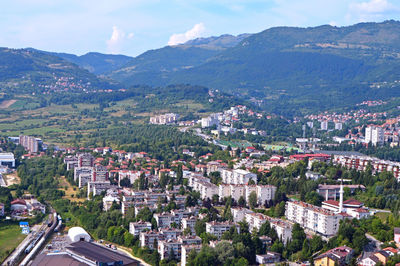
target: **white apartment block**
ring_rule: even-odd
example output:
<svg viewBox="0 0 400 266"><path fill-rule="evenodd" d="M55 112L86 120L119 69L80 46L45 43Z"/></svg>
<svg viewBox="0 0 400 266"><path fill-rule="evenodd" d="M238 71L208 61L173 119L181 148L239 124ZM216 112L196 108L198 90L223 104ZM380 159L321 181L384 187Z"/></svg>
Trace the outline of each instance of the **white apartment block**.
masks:
<svg viewBox="0 0 400 266"><path fill-rule="evenodd" d="M249 202L250 193L255 192L257 196L257 204L263 205L267 201L274 199L276 190L276 186L266 185L243 185L223 184L219 184L219 192L218 194L220 199L225 198L230 196L237 201L238 201L240 197L244 197L247 203Z"/></svg>
<svg viewBox="0 0 400 266"><path fill-rule="evenodd" d="M249 225L250 230L253 230L255 227L258 231L262 225L267 221L270 223L271 228L274 228L277 233L278 237L286 244L291 239L292 231L292 223L279 219L270 217L259 213L255 213L250 211L251 212L245 212L244 216L246 221Z"/></svg>
<svg viewBox="0 0 400 266"><path fill-rule="evenodd" d="M289 221L297 223L304 228L315 232L328 237L337 234L339 227L339 223L343 216L335 213L326 209L302 202L296 201L287 201L286 206L285 216Z"/></svg>
<svg viewBox="0 0 400 266"><path fill-rule="evenodd" d="M183 229L190 228L190 229L192 232L192 234L195 234L195 224L197 220L197 218L195 217L191 217L187 218L184 218L181 220L182 226Z"/></svg>
<svg viewBox="0 0 400 266"><path fill-rule="evenodd" d="M220 240L223 234L223 233L230 230L230 228L235 226L235 224L230 222L217 222L213 221L211 222L207 222L206 225L206 232L212 234L218 238Z"/></svg>
<svg viewBox="0 0 400 266"><path fill-rule="evenodd" d="M372 126L368 126L365 130L365 141L366 143L370 143L371 142L374 146L378 145L382 145L384 142L384 132L383 128L379 127Z"/></svg>
<svg viewBox="0 0 400 266"><path fill-rule="evenodd" d="M149 222L140 221L138 222L130 222L129 227L129 231L132 235L137 236L142 232L145 231L150 231L152 227L151 223Z"/></svg>
<svg viewBox="0 0 400 266"><path fill-rule="evenodd" d="M171 255L172 251L176 259L181 259L181 251L182 243L177 240L160 240L162 241L158 241L158 252L160 255L161 260L167 259Z"/></svg>
<svg viewBox="0 0 400 266"><path fill-rule="evenodd" d="M140 242L141 247L147 247L150 249L154 249L156 244L159 241L164 239L164 234L163 236L160 232L154 231L147 231L145 232L141 232L139 236Z"/></svg>
<svg viewBox="0 0 400 266"><path fill-rule="evenodd" d="M154 217L157 222L157 225L159 228L168 227L173 223L175 219L174 220L174 215L173 215L169 213L160 213L162 214L157 213L153 215L155 216Z"/></svg>
<svg viewBox="0 0 400 266"><path fill-rule="evenodd" d="M222 181L223 183L228 184L246 184L251 180L253 180L256 185L257 183L257 175L246 170L240 169L233 169L235 170L227 169L222 169L221 173Z"/></svg>
<svg viewBox="0 0 400 266"><path fill-rule="evenodd" d="M107 196L103 197L103 209L106 211L108 211L111 207L114 202L118 203L118 205L120 201L119 197L112 195L105 195Z"/></svg>
<svg viewBox="0 0 400 266"><path fill-rule="evenodd" d="M187 264L187 260L189 253L193 250L195 250L197 253L201 251L202 245L182 245L181 250L181 266L185 266Z"/></svg>
<svg viewBox="0 0 400 266"><path fill-rule="evenodd" d="M264 205L266 201L269 201L274 199L277 188L275 186L269 185L258 185L256 186L257 190L256 192L257 194L257 200L258 204L263 205Z"/></svg>
<svg viewBox="0 0 400 266"><path fill-rule="evenodd" d="M322 121L321 124L321 130L326 130L324 131L328 130L328 121Z"/></svg>
<svg viewBox="0 0 400 266"><path fill-rule="evenodd" d="M200 192L200 195L202 199L210 198L210 200L214 194L218 195L219 193L218 187L214 184L212 184L208 178L204 178L204 177L200 178L197 176L193 175L189 176L189 186L190 186L196 191Z"/></svg>
<svg viewBox="0 0 400 266"><path fill-rule="evenodd" d="M343 127L342 123L338 122L335 122L335 130L342 130L343 128Z"/></svg>
<svg viewBox="0 0 400 266"><path fill-rule="evenodd" d="M156 124L163 125L175 123L178 120L179 116L178 114L172 113L169 113L161 115L151 117L150 120L150 124Z"/></svg>
<svg viewBox="0 0 400 266"><path fill-rule="evenodd" d="M237 207L235 208L231 208L231 212L233 217L233 221L237 223L237 222L241 222L241 221L245 220L246 216L246 214L255 213L251 210L246 208Z"/></svg>

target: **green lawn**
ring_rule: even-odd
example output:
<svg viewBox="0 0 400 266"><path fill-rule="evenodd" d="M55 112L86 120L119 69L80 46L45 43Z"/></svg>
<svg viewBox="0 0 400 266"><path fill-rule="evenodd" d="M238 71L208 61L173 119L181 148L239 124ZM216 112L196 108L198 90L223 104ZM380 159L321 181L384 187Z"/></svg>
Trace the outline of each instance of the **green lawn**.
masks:
<svg viewBox="0 0 400 266"><path fill-rule="evenodd" d="M5 225L0 223L0 262L1 262L7 257L9 253L11 253L26 236L26 235L21 234L21 229L18 224L9 224Z"/></svg>

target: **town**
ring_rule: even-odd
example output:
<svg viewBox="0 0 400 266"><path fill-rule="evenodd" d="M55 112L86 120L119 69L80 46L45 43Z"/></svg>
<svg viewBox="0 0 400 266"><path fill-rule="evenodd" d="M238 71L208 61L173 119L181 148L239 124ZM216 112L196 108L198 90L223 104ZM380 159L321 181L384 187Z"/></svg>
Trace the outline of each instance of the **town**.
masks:
<svg viewBox="0 0 400 266"><path fill-rule="evenodd" d="M383 215L397 219L387 208L398 213L400 205L387 207L365 196L374 184L372 180L385 181L381 194L390 186L395 187L400 177L400 163L357 154L334 152L329 154L320 152L298 153L266 150L261 146L233 147L219 143L219 135L234 134L233 121L240 121L240 114L263 117L244 106L236 106L222 113L209 116L197 122L201 126L190 133L220 149L215 153L196 154L189 145L179 151L179 160L159 160L146 151L133 152L107 147L87 148L83 147L67 148L50 147L40 139L30 136L9 137L3 140L3 147L23 148L24 152L17 159L12 152L0 153L0 162L4 176L0 180L3 188L7 189L10 176L17 174L14 167L21 162L39 162L50 156L65 179L59 189L40 197L22 191L10 196L0 204L0 216L8 220L29 220L51 214L42 224L49 226L39 230L22 221L20 226L27 237L6 260L7 265L13 265L19 261L23 266L32 260L32 265L55 263L60 260L98 262L106 259L128 263L177 263L188 265L204 258L241 264L273 264L294 261L307 265L357 264L362 265L386 264L397 255L400 242L400 230L396 223L383 224L379 217ZM72 217L72 213L81 209L91 213L93 203L100 204L99 215L117 215L117 220L111 221L107 219L97 226L88 223L90 216ZM152 124L178 124L179 115L171 113L150 118ZM374 145L380 145L382 131L367 127L366 131ZM30 176L29 168L18 166L19 179ZM351 233L342 234L346 225L357 228ZM134 259L127 255L125 247L133 247ZM189 123L181 123L181 132L187 132ZM90 258L85 257L84 249L90 250ZM224 251L219 255L208 248ZM56 237L51 235L52 231L59 233ZM44 240L50 243L43 247ZM379 223L377 228L370 225Z"/></svg>

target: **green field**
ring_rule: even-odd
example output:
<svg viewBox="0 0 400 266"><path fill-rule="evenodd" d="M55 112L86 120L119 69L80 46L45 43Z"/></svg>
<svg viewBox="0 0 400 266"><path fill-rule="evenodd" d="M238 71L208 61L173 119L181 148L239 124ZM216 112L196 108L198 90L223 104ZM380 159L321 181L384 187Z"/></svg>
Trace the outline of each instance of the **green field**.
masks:
<svg viewBox="0 0 400 266"><path fill-rule="evenodd" d="M18 224L12 224L4 225L0 223L0 262L4 260L8 255L11 252L15 249L18 245L26 236L26 235L21 234L21 229Z"/></svg>
<svg viewBox="0 0 400 266"><path fill-rule="evenodd" d="M229 146L233 148L242 148L240 149L246 148L253 145L251 143L247 141L234 141L218 140L217 142L222 145L227 146Z"/></svg>

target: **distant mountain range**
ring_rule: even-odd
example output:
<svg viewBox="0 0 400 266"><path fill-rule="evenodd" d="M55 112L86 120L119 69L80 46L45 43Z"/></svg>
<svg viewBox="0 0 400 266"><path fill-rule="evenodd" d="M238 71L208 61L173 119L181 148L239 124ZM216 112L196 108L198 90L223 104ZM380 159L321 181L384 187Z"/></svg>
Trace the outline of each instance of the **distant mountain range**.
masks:
<svg viewBox="0 0 400 266"><path fill-rule="evenodd" d="M289 104L296 105L298 109L308 105L324 107L347 105L366 99L400 96L399 84L400 62L400 21L386 21L381 23L362 23L346 27L336 27L327 25L306 28L290 27L275 27L256 34L228 35L191 40L182 45L170 46L148 51L136 57L91 53L81 56L59 53L40 52L31 49L20 51L33 52L29 56L31 61L38 54L38 62L42 62L46 54L47 66L41 65L43 72L54 70L52 61L62 65L57 71L73 72L77 76L92 80L92 84L115 81L126 87L137 85L165 86L169 84L185 84L200 85L223 90L236 95L254 97L258 100L264 100L267 105L279 109ZM34 69L32 63L21 60L15 73L6 67L9 75L21 75ZM0 82L3 69L0 61ZM99 75L107 80L97 78L93 74ZM92 74L82 69L89 70Z"/></svg>

